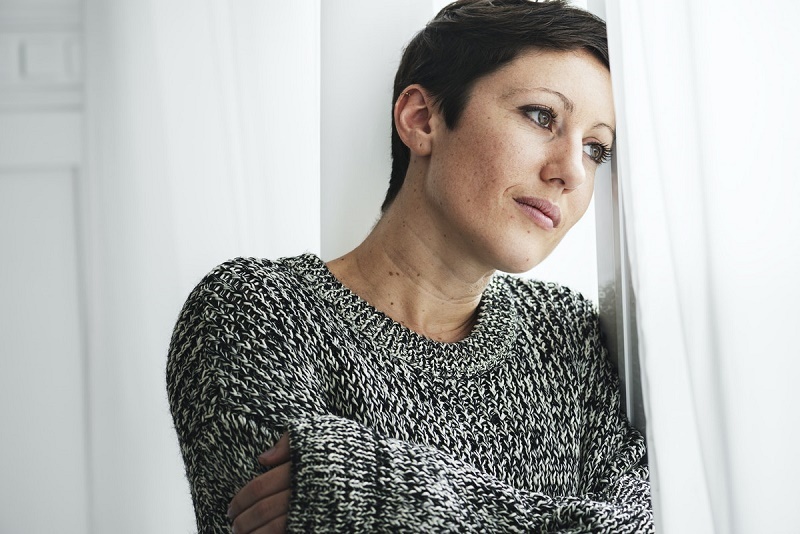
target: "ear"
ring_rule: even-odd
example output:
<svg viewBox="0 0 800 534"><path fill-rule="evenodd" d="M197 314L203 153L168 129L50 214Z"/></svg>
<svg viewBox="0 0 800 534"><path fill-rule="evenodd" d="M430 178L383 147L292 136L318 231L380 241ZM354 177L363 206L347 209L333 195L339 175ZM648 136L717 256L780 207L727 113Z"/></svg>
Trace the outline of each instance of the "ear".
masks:
<svg viewBox="0 0 800 534"><path fill-rule="evenodd" d="M394 107L394 121L399 137L409 149L413 155L424 157L430 155L431 149L431 135L433 127L437 120L437 111L432 98L424 88L416 83L407 87L399 96Z"/></svg>

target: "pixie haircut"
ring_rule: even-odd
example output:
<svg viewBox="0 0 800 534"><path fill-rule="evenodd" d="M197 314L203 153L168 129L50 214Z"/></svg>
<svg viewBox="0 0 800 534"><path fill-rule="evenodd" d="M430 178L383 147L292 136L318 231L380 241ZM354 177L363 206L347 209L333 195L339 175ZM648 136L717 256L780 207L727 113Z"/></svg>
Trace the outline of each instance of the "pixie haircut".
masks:
<svg viewBox="0 0 800 534"><path fill-rule="evenodd" d="M411 84L419 84L427 90L442 113L447 127L451 129L455 128L464 109L476 80L492 73L513 60L524 51L534 49L563 51L586 50L609 68L606 28L602 20L581 9L571 7L562 0L535 2L524 0L458 0L443 8L410 42L405 49L394 82L392 104L396 102L403 90ZM382 206L383 212L389 207L403 184L410 160L410 151L400 138L392 114L392 169L389 188Z"/></svg>

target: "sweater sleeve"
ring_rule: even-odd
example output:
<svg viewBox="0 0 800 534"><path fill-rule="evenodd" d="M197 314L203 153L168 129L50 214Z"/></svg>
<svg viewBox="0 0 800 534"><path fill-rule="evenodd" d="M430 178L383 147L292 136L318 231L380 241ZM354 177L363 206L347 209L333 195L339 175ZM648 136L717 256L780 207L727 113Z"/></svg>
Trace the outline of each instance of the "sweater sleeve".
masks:
<svg viewBox="0 0 800 534"><path fill-rule="evenodd" d="M633 469L596 493L574 496L555 497L515 488L437 449L395 439L388 439L353 421L329 414L294 421L291 425L290 439L293 465L293 493L289 517L289 530L293 532L551 532L638 533L653 531L648 488L643 471Z"/></svg>
<svg viewBox="0 0 800 534"><path fill-rule="evenodd" d="M594 310L588 310L582 336L584 340L584 352L581 362L581 374L584 391L583 400L582 469L581 490L594 498L615 502L641 502L649 511L651 507L645 442L640 433L631 427L621 409L618 377L616 370L611 363L601 337L598 319Z"/></svg>
<svg viewBox="0 0 800 534"><path fill-rule="evenodd" d="M279 311L254 301L252 288L241 287L248 282L229 276L226 271L224 280L213 273L200 282L187 299L174 329L167 362L167 389L170 407L191 492L199 534L230 533L231 525L226 514L230 501L247 482L264 472L256 457L273 445L287 429L290 420L323 412L313 371L307 365L289 363L289 354L276 343L270 327L289 329ZM264 323L265 310L272 314L269 325Z"/></svg>

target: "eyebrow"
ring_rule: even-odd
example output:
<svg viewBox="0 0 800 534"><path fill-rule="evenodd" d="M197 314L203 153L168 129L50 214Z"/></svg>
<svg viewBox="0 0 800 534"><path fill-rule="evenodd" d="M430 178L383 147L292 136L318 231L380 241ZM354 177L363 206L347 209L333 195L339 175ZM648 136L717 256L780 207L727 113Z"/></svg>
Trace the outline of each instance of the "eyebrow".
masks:
<svg viewBox="0 0 800 534"><path fill-rule="evenodd" d="M538 88L534 88L535 91L540 91L548 93L554 95L559 98L562 102L565 108L569 112L574 112L574 102L560 92L543 87Z"/></svg>
<svg viewBox="0 0 800 534"><path fill-rule="evenodd" d="M614 128L607 124L602 122L598 123L596 123L593 127L593 128L597 128L602 127L606 128L611 132L612 136L612 142L616 142L616 132Z"/></svg>
<svg viewBox="0 0 800 534"><path fill-rule="evenodd" d="M538 87L530 89L522 87L512 88L501 96L504 100L519 93L529 91L536 91L543 92L554 95L561 100L566 110L570 113L574 111L575 106L573 101L560 92L544 87ZM615 142L616 138L616 130L609 125L603 122L599 122L594 125L593 128L598 128L602 127L607 128L611 133Z"/></svg>
<svg viewBox="0 0 800 534"><path fill-rule="evenodd" d="M525 87L518 87L509 89L500 97L505 100L519 93L529 92L532 91L545 92L554 95L560 99L568 112L572 112L574 109L574 102L563 94L557 91L544 87L529 88Z"/></svg>

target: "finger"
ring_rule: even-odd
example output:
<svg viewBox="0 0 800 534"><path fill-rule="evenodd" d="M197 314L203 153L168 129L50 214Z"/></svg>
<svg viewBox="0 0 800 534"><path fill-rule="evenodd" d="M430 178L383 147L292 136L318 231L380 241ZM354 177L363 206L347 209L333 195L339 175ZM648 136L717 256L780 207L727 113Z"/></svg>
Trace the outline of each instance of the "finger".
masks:
<svg viewBox="0 0 800 534"><path fill-rule="evenodd" d="M233 530L235 534L252 534L262 527L268 527L270 522L281 516L285 516L288 512L291 490L288 489L260 500L237 516L233 522Z"/></svg>
<svg viewBox="0 0 800 534"><path fill-rule="evenodd" d="M252 506L257 502L265 498L290 488L291 480L291 462L286 462L253 479L244 486L235 496L231 502L228 511L228 517L231 519L235 518L244 511Z"/></svg>
<svg viewBox="0 0 800 534"><path fill-rule="evenodd" d="M288 515L283 515L274 519L267 524L258 528L251 534L284 534L286 530L286 527Z"/></svg>
<svg viewBox="0 0 800 534"><path fill-rule="evenodd" d="M258 459L261 464L265 466L269 466L281 464L288 461L290 457L289 437L288 433L284 433L276 444L271 448L260 455Z"/></svg>

